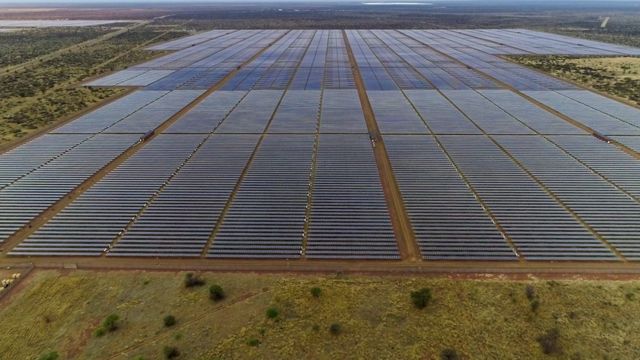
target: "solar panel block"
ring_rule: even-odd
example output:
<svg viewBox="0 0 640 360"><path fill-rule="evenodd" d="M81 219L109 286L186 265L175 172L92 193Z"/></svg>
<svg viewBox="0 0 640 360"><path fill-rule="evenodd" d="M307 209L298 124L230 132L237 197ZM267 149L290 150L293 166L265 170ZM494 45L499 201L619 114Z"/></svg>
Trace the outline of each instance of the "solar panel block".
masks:
<svg viewBox="0 0 640 360"><path fill-rule="evenodd" d="M98 135L86 141L8 186L0 191L0 242L4 241L15 232L26 226L36 217L65 196L131 146L138 140L138 136L125 135L121 136L107 135Z"/></svg>
<svg viewBox="0 0 640 360"><path fill-rule="evenodd" d="M522 170L504 153L485 136L464 136L448 135L439 137L444 147L504 230L514 243L519 253L527 260L617 260L616 256L529 176Z"/></svg>
<svg viewBox="0 0 640 360"><path fill-rule="evenodd" d="M516 260L515 254L449 160L432 137L419 136L384 135L385 145L417 241L420 247L423 258L430 260Z"/></svg>
<svg viewBox="0 0 640 360"><path fill-rule="evenodd" d="M95 184L28 238L11 251L10 255L89 256L99 256L107 250L113 240L117 237L145 206L152 196L157 193L175 171L187 158L204 138L199 135L161 135L155 138L135 154Z"/></svg>
<svg viewBox="0 0 640 360"><path fill-rule="evenodd" d="M109 253L110 256L142 256L187 257L200 256L238 180L258 141L258 135L214 135L209 138L165 185L162 190L145 208L141 215L136 219Z"/></svg>
<svg viewBox="0 0 640 360"><path fill-rule="evenodd" d="M380 130L383 134L396 133L417 134L429 132L425 124L401 91L368 91L367 95L375 115L376 121Z"/></svg>
<svg viewBox="0 0 640 360"><path fill-rule="evenodd" d="M308 239L305 255L310 258L368 259L398 259L399 255L396 243L369 138L365 135L345 135L321 134L319 142Z"/></svg>
<svg viewBox="0 0 640 360"><path fill-rule="evenodd" d="M279 90L254 90L249 92L228 116L217 129L215 133L262 133L272 117L275 110L283 95L283 91Z"/></svg>
<svg viewBox="0 0 640 360"><path fill-rule="evenodd" d="M320 129L320 133L366 133L368 132L361 106L359 96L357 90L343 89L326 89L323 93L321 112Z"/></svg>
<svg viewBox="0 0 640 360"><path fill-rule="evenodd" d="M314 143L314 135L277 135L266 135L262 142L235 196L209 251L209 257L262 258L297 258L301 255L310 181Z"/></svg>
<svg viewBox="0 0 640 360"><path fill-rule="evenodd" d="M561 118L553 114L530 102L526 99L509 90L478 90L482 95L509 114L540 134L584 134L583 130L573 125Z"/></svg>
<svg viewBox="0 0 640 360"><path fill-rule="evenodd" d="M99 133L151 103L164 96L169 92L162 91L152 91L140 90L132 93L114 101L111 103L82 116L50 132L60 134L87 133L88 134Z"/></svg>
<svg viewBox="0 0 640 360"><path fill-rule="evenodd" d="M217 127L247 94L247 92L241 91L217 91L212 93L191 110L181 117L166 130L165 133L209 133L214 131Z"/></svg>
<svg viewBox="0 0 640 360"><path fill-rule="evenodd" d="M269 129L269 133L314 133L318 130L318 125L322 92L313 90L288 90L285 94L274 116Z"/></svg>
<svg viewBox="0 0 640 360"><path fill-rule="evenodd" d="M459 110L446 98L439 92L435 90L408 90L404 92L408 98L434 134L481 134L480 129L475 125Z"/></svg>
<svg viewBox="0 0 640 360"><path fill-rule="evenodd" d="M640 135L640 128L620 120L590 107L556 92L550 91L525 91L524 93L547 106L577 121L602 134L609 135Z"/></svg>
<svg viewBox="0 0 640 360"><path fill-rule="evenodd" d="M87 139L89 135L81 134L74 134L58 135L46 134L9 151L5 153L0 154L0 190L15 181L63 154Z"/></svg>
<svg viewBox="0 0 640 360"><path fill-rule="evenodd" d="M609 243L629 259L640 260L640 203L636 200L629 198L626 194L586 167L581 164L554 145L541 137L529 137L497 136L497 141L509 151L519 162L544 183L546 187L557 195L560 200L588 224Z"/></svg>
<svg viewBox="0 0 640 360"><path fill-rule="evenodd" d="M531 134L534 132L513 117L482 96L477 92L473 90L444 90L443 94L447 97L470 119L488 134Z"/></svg>

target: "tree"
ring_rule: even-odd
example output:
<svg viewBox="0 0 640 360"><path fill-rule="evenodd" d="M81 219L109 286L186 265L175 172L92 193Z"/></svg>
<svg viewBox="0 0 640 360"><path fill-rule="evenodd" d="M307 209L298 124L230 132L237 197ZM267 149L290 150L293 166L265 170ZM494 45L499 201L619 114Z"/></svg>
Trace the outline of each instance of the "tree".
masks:
<svg viewBox="0 0 640 360"><path fill-rule="evenodd" d="M456 349L447 348L442 351L440 356L442 360L457 360L460 358L455 350Z"/></svg>
<svg viewBox="0 0 640 360"><path fill-rule="evenodd" d="M109 332L112 332L118 329L118 325L119 316L116 314L112 314L105 318L102 324L103 329L104 329Z"/></svg>
<svg viewBox="0 0 640 360"><path fill-rule="evenodd" d="M163 320L165 328L166 327L170 327L176 324L176 318L172 315L166 315Z"/></svg>
<svg viewBox="0 0 640 360"><path fill-rule="evenodd" d="M172 346L165 346L163 349L164 357L167 359L172 359L177 358L180 354L179 350L176 347Z"/></svg>
<svg viewBox="0 0 640 360"><path fill-rule="evenodd" d="M320 297L322 291L321 288L317 287L312 287L310 291L313 297L317 298Z"/></svg>
<svg viewBox="0 0 640 360"><path fill-rule="evenodd" d="M337 335L341 333L342 329L340 324L338 323L334 323L330 325L329 330L332 335Z"/></svg>
<svg viewBox="0 0 640 360"><path fill-rule="evenodd" d="M425 308L427 306L431 299L431 292L429 288L422 288L421 290L415 291L411 293L411 298L413 303L416 308L421 309Z"/></svg>
<svg viewBox="0 0 640 360"><path fill-rule="evenodd" d="M218 301L223 299L225 298L225 294L221 286L216 284L214 284L210 286L209 290L209 294L210 298L214 301Z"/></svg>

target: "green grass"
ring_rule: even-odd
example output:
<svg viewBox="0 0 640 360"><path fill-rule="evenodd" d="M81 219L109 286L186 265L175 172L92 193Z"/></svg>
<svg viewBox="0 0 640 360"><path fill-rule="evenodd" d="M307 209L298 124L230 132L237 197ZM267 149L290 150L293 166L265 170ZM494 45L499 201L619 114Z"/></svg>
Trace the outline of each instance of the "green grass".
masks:
<svg viewBox="0 0 640 360"><path fill-rule="evenodd" d="M640 355L640 338L636 335L640 324L640 281L595 281L581 280L563 281L453 280L445 278L392 278L353 276L307 276L205 273L203 278L224 288L227 297L218 303L210 301L207 287L184 288L182 273L143 272L97 272L79 271L63 274L53 271L36 271L27 279L26 288L12 297L0 310L0 351L13 354L15 359L32 359L52 351L60 353L61 358L104 359L162 358L164 346L177 347L181 359L245 359L268 358L290 359L313 358L439 359L444 350L451 349L464 359L547 359L538 341L558 328L560 353L555 358L584 358L637 359ZM109 314L119 314L118 329L101 337L94 337L93 332ZM429 287L433 298L424 309L416 309L411 300L411 291ZM528 284L532 285L540 305L536 312L532 311L525 289ZM164 327L161 319L170 314L180 320L171 328ZM271 307L278 309L279 315L271 320L264 314ZM322 297L316 298L310 293L309 288L322 287ZM338 335L330 331L331 324L340 324Z"/></svg>

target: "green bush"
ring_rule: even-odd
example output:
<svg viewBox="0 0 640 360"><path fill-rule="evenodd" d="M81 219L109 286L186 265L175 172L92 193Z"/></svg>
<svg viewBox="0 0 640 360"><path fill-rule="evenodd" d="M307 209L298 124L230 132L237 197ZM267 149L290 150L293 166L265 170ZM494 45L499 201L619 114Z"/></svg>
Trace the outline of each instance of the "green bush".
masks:
<svg viewBox="0 0 640 360"><path fill-rule="evenodd" d="M51 351L53 352L50 352L41 356L40 356L39 360L58 360L59 358L59 354L55 351Z"/></svg>
<svg viewBox="0 0 640 360"><path fill-rule="evenodd" d="M560 354L562 351L559 341L560 334L558 328L554 328L549 330L544 334L538 337L537 340L540 345L542 349L543 353L549 355Z"/></svg>
<svg viewBox="0 0 640 360"><path fill-rule="evenodd" d="M278 317L279 313L278 309L274 307L269 307L266 312L266 316L270 319L274 319Z"/></svg>
<svg viewBox="0 0 640 360"><path fill-rule="evenodd" d="M459 360L460 358L455 350L450 348L447 348L442 351L440 356L442 360Z"/></svg>
<svg viewBox="0 0 640 360"><path fill-rule="evenodd" d="M320 297L322 291L321 288L317 287L312 287L310 291L312 296L316 298Z"/></svg>
<svg viewBox="0 0 640 360"><path fill-rule="evenodd" d="M186 288L201 286L205 284L205 281L201 278L192 273L186 273L185 276L184 284Z"/></svg>
<svg viewBox="0 0 640 360"><path fill-rule="evenodd" d="M109 332L112 332L118 329L118 324L119 316L116 314L112 314L105 318L102 324L102 328Z"/></svg>
<svg viewBox="0 0 640 360"><path fill-rule="evenodd" d="M255 338L251 338L247 340L247 345L254 347L260 345L261 341Z"/></svg>
<svg viewBox="0 0 640 360"><path fill-rule="evenodd" d="M221 286L216 284L214 284L210 286L209 290L209 294L210 298L214 301L219 301L225 298L225 294Z"/></svg>
<svg viewBox="0 0 640 360"><path fill-rule="evenodd" d="M330 325L329 330L332 335L337 335L341 333L342 329L341 325L338 323L334 323Z"/></svg>
<svg viewBox="0 0 640 360"><path fill-rule="evenodd" d="M165 327L170 327L175 325L176 323L176 318L172 315L168 315L164 317L163 322Z"/></svg>
<svg viewBox="0 0 640 360"><path fill-rule="evenodd" d="M179 350L176 347L172 346L166 346L163 348L163 352L165 359L172 359L177 358L180 354Z"/></svg>
<svg viewBox="0 0 640 360"><path fill-rule="evenodd" d="M413 303L416 308L421 309L425 308L427 306L431 299L431 293L430 289L426 288L423 288L417 291L411 292L411 298Z"/></svg>
<svg viewBox="0 0 640 360"><path fill-rule="evenodd" d="M99 327L99 328L95 330L94 335L97 337L101 337L105 335L106 334L106 330L102 327Z"/></svg>

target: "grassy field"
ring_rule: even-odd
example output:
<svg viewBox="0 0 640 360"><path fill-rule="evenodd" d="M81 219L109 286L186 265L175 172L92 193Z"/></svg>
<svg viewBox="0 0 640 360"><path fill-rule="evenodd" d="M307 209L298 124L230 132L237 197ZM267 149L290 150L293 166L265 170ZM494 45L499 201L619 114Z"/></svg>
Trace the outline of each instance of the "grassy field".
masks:
<svg viewBox="0 0 640 360"><path fill-rule="evenodd" d="M570 80L585 86L629 101L640 105L640 58L628 57L585 57L547 56L512 56L511 60L543 71L558 77Z"/></svg>
<svg viewBox="0 0 640 360"><path fill-rule="evenodd" d="M0 353L12 353L12 359L34 359L55 350L62 359L163 359L164 347L175 347L180 354L179 359L335 359L358 358L396 359L441 359L445 350L461 359L636 359L640 357L640 315L640 281L540 280L517 281L494 278L480 280L439 278L389 278L343 275L308 276L204 273L204 286L185 288L183 273L143 272L35 271L16 288L14 293L0 302ZM409 293L422 288L430 288L433 297L424 310L415 308ZM98 336L94 334L109 314L118 314L117 330ZM214 303L209 297L209 285L218 283L227 295L225 299ZM547 339L546 348L552 354L544 354L540 337L557 329L557 342ZM162 319L168 315L175 316L176 325L165 327ZM265 315L268 308L276 308L278 314L272 320ZM317 298L310 293L313 286L321 289Z"/></svg>

